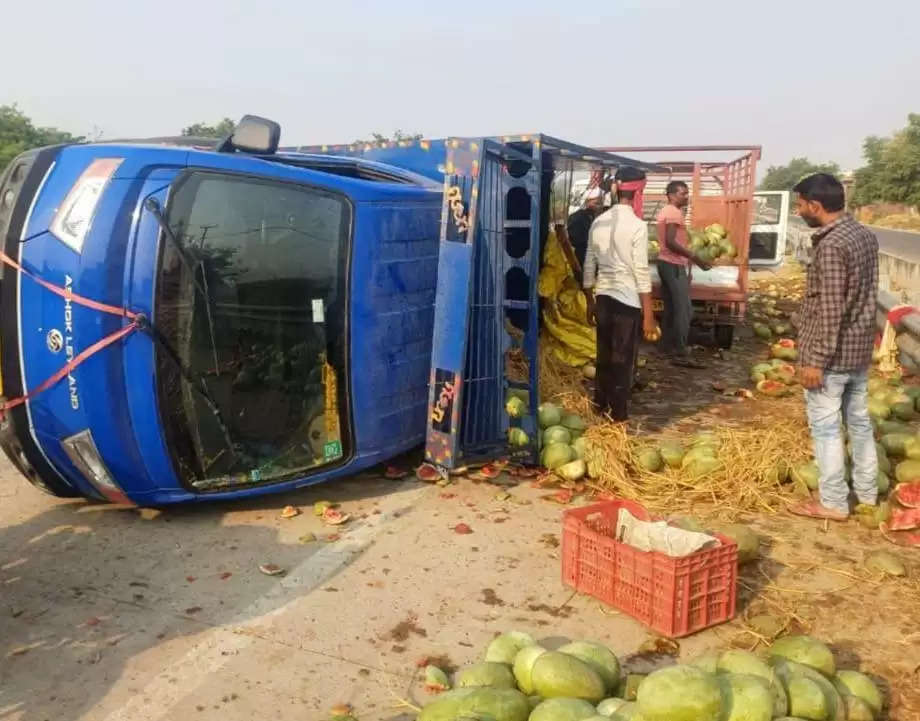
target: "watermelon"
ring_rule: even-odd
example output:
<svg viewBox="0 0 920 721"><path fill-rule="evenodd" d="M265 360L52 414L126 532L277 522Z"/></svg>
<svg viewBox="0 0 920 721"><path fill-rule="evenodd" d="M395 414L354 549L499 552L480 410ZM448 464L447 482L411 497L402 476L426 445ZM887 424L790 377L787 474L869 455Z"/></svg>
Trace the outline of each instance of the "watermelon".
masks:
<svg viewBox="0 0 920 721"><path fill-rule="evenodd" d="M901 433L910 435L913 432L910 426L899 421L881 421L876 425L881 436L889 434Z"/></svg>
<svg viewBox="0 0 920 721"><path fill-rule="evenodd" d="M508 429L508 441L510 446L517 447L524 447L528 445L530 441L527 433L522 428L513 427Z"/></svg>
<svg viewBox="0 0 920 721"><path fill-rule="evenodd" d="M513 674L521 691L527 694L532 694L534 690L532 682L532 668L538 657L547 652L547 650L541 646L534 644L520 649L514 658L513 667Z"/></svg>
<svg viewBox="0 0 920 721"><path fill-rule="evenodd" d="M756 390L764 395L772 397L780 397L786 395L788 392L788 388L783 382L772 380L764 380L757 383Z"/></svg>
<svg viewBox="0 0 920 721"><path fill-rule="evenodd" d="M829 718L829 711L827 699L821 688L814 680L804 677L795 676L789 679L786 688L789 699L789 711L798 717L818 721L823 721Z"/></svg>
<svg viewBox="0 0 920 721"><path fill-rule="evenodd" d="M531 678L535 693L547 699L561 697L582 699L596 704L606 697L604 681L595 670L574 656L559 652L548 652L538 657L532 667Z"/></svg>
<svg viewBox="0 0 920 721"><path fill-rule="evenodd" d="M646 677L640 685L637 697L640 712L644 721L720 721L723 717L722 691L716 676L686 665L676 665L657 670Z"/></svg>
<svg viewBox="0 0 920 721"><path fill-rule="evenodd" d="M530 711L530 705L525 695L514 689L503 689L468 687L445 692L439 695L425 706L417 717L417 721L451 721L462 718L489 718L498 721L527 721Z"/></svg>
<svg viewBox="0 0 920 721"><path fill-rule="evenodd" d="M619 684L620 674L620 666L616 655L606 647L601 644L579 641L567 644L558 649L558 652L570 655L582 661L596 672L604 682L608 693L613 693Z"/></svg>
<svg viewBox="0 0 920 721"><path fill-rule="evenodd" d="M875 398L870 398L868 401L868 410L871 417L880 421L887 420L891 414L891 410L887 404L883 400L879 400Z"/></svg>
<svg viewBox="0 0 920 721"><path fill-rule="evenodd" d="M584 433L587 428L587 424L585 422L580 416L573 414L569 414L562 417L561 425L569 430L573 439L580 437Z"/></svg>
<svg viewBox="0 0 920 721"><path fill-rule="evenodd" d="M528 721L582 721L589 719L597 714L596 708L586 701L579 699L559 697L545 700L535 707L530 716Z"/></svg>
<svg viewBox="0 0 920 721"><path fill-rule="evenodd" d="M679 468L686 452L685 448L678 442L674 441L663 441L659 446L659 451L665 463L671 468Z"/></svg>
<svg viewBox="0 0 920 721"><path fill-rule="evenodd" d="M434 466L428 463L424 463L416 469L416 476L419 480L427 482L436 482L441 480L442 478L440 471Z"/></svg>
<svg viewBox="0 0 920 721"><path fill-rule="evenodd" d="M562 420L562 412L560 408L550 403L543 403L538 408L538 418L540 427L544 429L554 426L560 425Z"/></svg>
<svg viewBox="0 0 920 721"><path fill-rule="evenodd" d="M481 662L462 669L456 674L455 683L456 688L471 687L516 688L515 678L509 666L504 663L494 662Z"/></svg>
<svg viewBox="0 0 920 721"><path fill-rule="evenodd" d="M907 482L899 483L896 487L894 493L895 500L901 505L907 508L916 509L920 509L920 480L912 482Z"/></svg>
<svg viewBox="0 0 920 721"><path fill-rule="evenodd" d="M553 443L544 447L541 456L542 465L548 469L553 470L570 462L574 456L574 451L571 446L565 443Z"/></svg>
<svg viewBox="0 0 920 721"><path fill-rule="evenodd" d="M484 661L511 666L520 650L525 647L535 645L537 641L529 634L518 631L509 631L498 636L491 641L486 651Z"/></svg>
<svg viewBox="0 0 920 721"><path fill-rule="evenodd" d="M900 483L911 483L915 481L920 481L920 460L905 460L898 464L895 469L895 478Z"/></svg>
<svg viewBox="0 0 920 721"><path fill-rule="evenodd" d="M903 421L911 421L917 418L914 401L910 400L897 402L891 405L891 413L897 418Z"/></svg>
<svg viewBox="0 0 920 721"><path fill-rule="evenodd" d="M774 715L774 697L768 682L760 676L730 673L719 678L722 687L723 701L723 721L771 721Z"/></svg>
<svg viewBox="0 0 920 721"><path fill-rule="evenodd" d="M638 452L636 458L637 465L642 469L646 471L655 473L661 470L664 464L663 456L656 448L645 448Z"/></svg>
<svg viewBox="0 0 920 721"><path fill-rule="evenodd" d="M783 346L777 343L771 347L771 353L772 357L786 361L793 361L797 360L798 354L795 348Z"/></svg>
<svg viewBox="0 0 920 721"><path fill-rule="evenodd" d="M711 234L720 239L728 238L728 232L722 224L718 223L713 223L706 227L704 232Z"/></svg>
<svg viewBox="0 0 920 721"><path fill-rule="evenodd" d="M805 486L809 490L817 490L819 486L820 471L816 463L813 461L802 465L792 469L791 473L793 480L801 486Z"/></svg>
<svg viewBox="0 0 920 721"><path fill-rule="evenodd" d="M543 445L547 446L554 443L570 444L572 440L571 432L565 427L561 425L547 427L543 432Z"/></svg>
<svg viewBox="0 0 920 721"><path fill-rule="evenodd" d="M836 670L835 659L829 647L820 641L808 636L801 635L797 636L787 636L776 640L770 650L771 658L785 659L819 671L827 677L833 677Z"/></svg>
<svg viewBox="0 0 920 721"><path fill-rule="evenodd" d="M892 434L883 435L880 442L888 454L902 457L905 455L906 447L914 442L914 436L906 433L890 433Z"/></svg>
<svg viewBox="0 0 920 721"><path fill-rule="evenodd" d="M897 531L912 530L920 527L920 509L900 509L892 508L889 519L885 523L880 523L880 527L884 531Z"/></svg>
<svg viewBox="0 0 920 721"><path fill-rule="evenodd" d="M511 418L520 418L526 413L526 406L524 402L520 397L514 396L509 396L506 402L506 411Z"/></svg>
<svg viewBox="0 0 920 721"><path fill-rule="evenodd" d="M875 683L867 675L854 671L842 670L837 673L834 683L840 693L845 696L850 695L861 699L866 702L875 714L880 714L883 706L883 697Z"/></svg>
<svg viewBox="0 0 920 721"><path fill-rule="evenodd" d="M568 482L573 483L580 481L587 474L587 467L584 460L576 459L555 468L556 473ZM574 458L574 449L571 450Z"/></svg>
<svg viewBox="0 0 920 721"><path fill-rule="evenodd" d="M746 525L737 524L718 524L710 529L726 536L738 545L738 563L743 564L757 559L760 555L760 537ZM751 673L747 670L738 670L739 673Z"/></svg>

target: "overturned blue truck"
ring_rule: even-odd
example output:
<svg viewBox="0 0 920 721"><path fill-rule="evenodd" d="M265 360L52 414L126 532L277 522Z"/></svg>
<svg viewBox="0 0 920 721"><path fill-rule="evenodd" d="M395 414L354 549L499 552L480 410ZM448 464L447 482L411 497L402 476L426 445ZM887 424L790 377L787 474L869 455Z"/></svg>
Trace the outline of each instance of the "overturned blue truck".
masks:
<svg viewBox="0 0 920 721"><path fill-rule="evenodd" d="M532 391L521 425L536 439L538 300L536 290L541 244L552 221L551 186L559 169L612 170L624 163L644 164L542 135L404 142L378 146L279 149L280 128L271 121L247 115L230 138L215 144L185 139L55 146L27 152L9 164L0 181L0 446L26 479L49 493L153 506L289 490L351 474L425 443L428 461L446 468L507 452L506 391L513 386ZM507 378L505 356L516 345L529 362L528 378ZM538 447L518 448L522 460L536 460Z"/></svg>

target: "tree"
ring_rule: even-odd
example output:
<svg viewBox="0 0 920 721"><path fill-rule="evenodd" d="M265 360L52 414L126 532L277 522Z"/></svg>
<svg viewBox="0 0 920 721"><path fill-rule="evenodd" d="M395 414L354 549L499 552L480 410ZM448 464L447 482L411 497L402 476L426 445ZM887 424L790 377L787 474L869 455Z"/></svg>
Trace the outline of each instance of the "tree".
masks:
<svg viewBox="0 0 920 721"><path fill-rule="evenodd" d="M216 138L223 138L233 133L236 126L235 122L229 118L226 117L215 125L209 125L202 123L196 123L185 128L181 132L182 136L191 137Z"/></svg>
<svg viewBox="0 0 920 721"><path fill-rule="evenodd" d="M816 164L804 157L794 158L785 166L770 166L767 171L759 187L762 190L791 190L799 181L808 176L817 173L828 173L837 176L840 172L839 166L835 163Z"/></svg>
<svg viewBox="0 0 920 721"><path fill-rule="evenodd" d="M878 202L901 203L913 206L920 206L920 113L908 115L908 125L888 138L867 137L863 145L863 154L867 164L855 172L852 201L855 206L863 206Z"/></svg>
<svg viewBox="0 0 920 721"><path fill-rule="evenodd" d="M422 139L423 135L420 133L404 133L398 128L393 134L391 139L382 134L375 132L371 134L371 139L367 140L357 139L354 144L358 145L362 144L367 145L379 145L391 142L416 141Z"/></svg>
<svg viewBox="0 0 920 721"><path fill-rule="evenodd" d="M34 126L32 121L15 104L0 106L0 173L12 159L24 151L34 148L50 145L80 142L85 139L54 128L39 128Z"/></svg>

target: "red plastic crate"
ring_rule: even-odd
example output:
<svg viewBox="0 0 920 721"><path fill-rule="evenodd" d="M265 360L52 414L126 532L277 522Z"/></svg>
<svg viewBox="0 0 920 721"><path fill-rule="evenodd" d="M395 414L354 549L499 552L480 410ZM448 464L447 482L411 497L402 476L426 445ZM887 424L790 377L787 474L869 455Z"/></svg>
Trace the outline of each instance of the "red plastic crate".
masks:
<svg viewBox="0 0 920 721"><path fill-rule="evenodd" d="M683 558L673 558L659 552L646 552L616 541L615 534L619 510L624 507L640 520L653 520L646 509L633 501L615 500L566 511L563 518L562 561L563 582L582 593L588 594L630 615L663 636L678 638L730 620L735 615L738 548L731 539L715 533L722 543L720 547L699 551Z"/></svg>

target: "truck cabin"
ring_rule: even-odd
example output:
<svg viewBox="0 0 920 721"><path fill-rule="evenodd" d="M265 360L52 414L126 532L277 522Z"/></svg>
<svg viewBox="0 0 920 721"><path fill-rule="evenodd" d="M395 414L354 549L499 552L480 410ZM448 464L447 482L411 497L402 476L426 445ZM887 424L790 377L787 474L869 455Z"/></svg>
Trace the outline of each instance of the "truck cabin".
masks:
<svg viewBox="0 0 920 721"><path fill-rule="evenodd" d="M442 187L417 173L367 160L278 151L279 127L270 121L247 115L231 137L216 145L194 141L115 142L45 148L18 156L0 178L0 228L4 241L0 277L0 393L10 407L3 412L0 446L32 483L56 495L159 504L292 488L365 468L420 443L423 439Z"/></svg>

